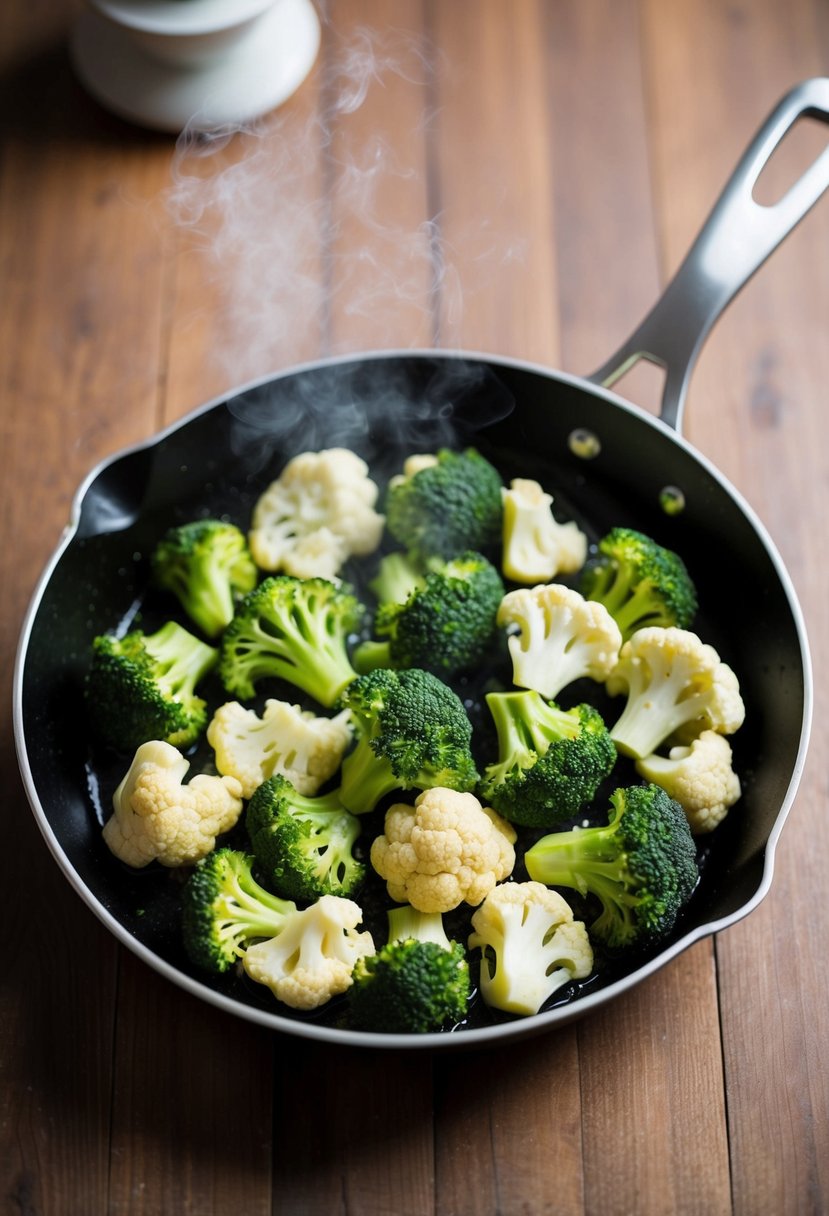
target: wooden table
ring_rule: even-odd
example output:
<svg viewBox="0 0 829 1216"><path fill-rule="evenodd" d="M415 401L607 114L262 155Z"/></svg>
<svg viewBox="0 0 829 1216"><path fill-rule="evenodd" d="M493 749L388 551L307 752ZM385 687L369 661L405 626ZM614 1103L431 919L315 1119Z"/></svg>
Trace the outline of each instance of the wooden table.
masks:
<svg viewBox="0 0 829 1216"><path fill-rule="evenodd" d="M674 270L751 135L786 89L827 69L829 9L821 0L397 0L331 0L318 64L298 93L254 133L196 145L129 126L99 109L74 80L65 48L77 3L6 0L0 13L0 468L4 552L0 592L4 703L9 706L15 645L31 590L60 536L75 488L92 465L239 383L321 354L380 347L464 346L588 373L625 337ZM542 1213L816 1216L829 1210L827 1014L826 615L829 587L823 535L829 498L825 401L829 372L829 200L823 200L728 311L705 347L691 389L685 433L741 490L774 536L804 604L817 676L815 732L805 777L781 842L772 892L749 918L692 948L647 982L595 1016L507 1049L435 1056L337 1051L237 1021L185 994L117 945L60 875L38 833L17 776L10 710L3 717L5 875L0 1032L0 1206L10 1216L97 1216L101 1213L404 1216ZM659 385L638 374L625 391L653 409Z"/></svg>

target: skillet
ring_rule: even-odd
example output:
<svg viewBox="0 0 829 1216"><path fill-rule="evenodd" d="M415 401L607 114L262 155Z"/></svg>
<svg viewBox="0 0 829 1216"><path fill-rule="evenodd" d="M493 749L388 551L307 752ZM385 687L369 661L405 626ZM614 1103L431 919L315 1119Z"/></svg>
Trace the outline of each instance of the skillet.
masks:
<svg viewBox="0 0 829 1216"><path fill-rule="evenodd" d="M760 206L752 197L753 186L780 141L801 116L829 121L829 80L814 78L784 96L745 153L697 240L661 299L618 353L588 379L518 361L469 353L418 351L372 353L314 362L253 383L206 405L150 440L115 455L92 471L75 496L70 524L36 588L21 633L14 678L14 728L20 770L36 822L65 877L116 938L170 980L223 1010L277 1030L325 1042L377 1048L486 1046L560 1026L595 1009L637 984L699 939L727 928L755 908L771 886L776 844L796 792L805 759L812 709L811 661L802 616L790 578L764 526L733 486L680 435L682 411L691 366L715 318L829 185L829 148L773 207ZM93 636L140 618L149 629L168 611L149 588L147 556L165 527L201 514L226 515L245 527L255 500L290 457L300 451L341 444L363 454L381 485L410 452L432 450L440 444L473 445L498 466L504 478L534 477L553 493L559 512L578 521L594 541L617 523L637 528L681 553L696 583L701 607L694 629L737 671L747 709L746 723L732 740L743 798L700 850L701 881L673 934L649 954L611 961L581 987L572 986L535 1018L499 1019L474 1000L468 1025L443 1035L371 1035L341 1028L336 1008L305 1016L277 1006L268 992L236 975L207 980L188 963L180 944L177 876L161 867L132 872L109 855L99 832L124 765L96 753L84 719L82 685ZM650 416L610 391L610 385L641 357L667 370L660 417ZM721 585L730 587L728 618L718 611ZM382 914L368 903L364 909L369 928ZM208 758L195 755L191 773Z"/></svg>

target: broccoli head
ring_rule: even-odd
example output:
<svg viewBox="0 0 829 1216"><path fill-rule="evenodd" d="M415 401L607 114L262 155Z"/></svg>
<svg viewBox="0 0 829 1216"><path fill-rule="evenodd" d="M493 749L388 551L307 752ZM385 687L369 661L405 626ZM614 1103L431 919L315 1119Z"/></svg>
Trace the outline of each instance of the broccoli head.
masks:
<svg viewBox="0 0 829 1216"><path fill-rule="evenodd" d="M602 909L589 927L590 935L611 947L648 946L669 934L699 879L695 847L684 809L657 785L651 784L617 789L611 797L608 824L573 829L544 836L525 853L525 865L530 878L549 886L570 888L599 900Z"/></svg>
<svg viewBox="0 0 829 1216"><path fill-rule="evenodd" d="M678 554L657 544L653 539L631 528L616 527L600 540L597 554L587 564L581 578L581 590L585 598L602 603L617 622L625 641L638 629L650 626L674 626L685 629L692 623L697 611L697 598L694 584L683 561Z"/></svg>
<svg viewBox="0 0 829 1216"><path fill-rule="evenodd" d="M445 678L473 667L484 659L497 633L496 617L505 590L499 571L480 553L468 551L454 558L432 560L420 586L415 586L404 601L381 601L375 620L375 632L384 640L364 642L354 652L354 667L366 672L376 667L423 668Z"/></svg>
<svg viewBox="0 0 829 1216"><path fill-rule="evenodd" d="M340 793L343 804L356 815L373 810L383 796L399 789L427 789L440 786L470 792L476 785L479 777L471 751L472 726L458 695L433 674L417 668L398 671L381 668L354 679L342 693L342 705L351 711L357 741L342 763Z"/></svg>
<svg viewBox="0 0 829 1216"><path fill-rule="evenodd" d="M570 818L593 798L600 784L610 773L616 761L616 749L600 714L594 707L584 703L566 711L533 690L487 694L486 701L495 723L498 739L499 759L485 769L479 792L482 798L513 823L534 827L548 827Z"/></svg>
<svg viewBox="0 0 829 1216"><path fill-rule="evenodd" d="M266 577L238 606L232 621L223 634L220 645L219 675L228 691L244 700L253 698L259 681L270 678L281 679L304 691L325 707L333 706L343 689L354 677L347 646L349 634L361 624L364 609L355 596L345 589L321 578L301 579L286 575Z"/></svg>
<svg viewBox="0 0 829 1216"><path fill-rule="evenodd" d="M500 542L502 525L502 479L495 467L473 448L458 452L443 447L432 457L415 457L406 462L403 473L390 481L386 498L386 517L388 530L399 543L418 555L451 557L470 549L485 551Z"/></svg>
<svg viewBox="0 0 829 1216"><path fill-rule="evenodd" d="M359 820L343 807L336 792L314 796L301 795L284 775L274 774L255 790L246 810L246 825L252 849L260 869L274 889L287 898L303 901L312 901L326 894L348 897L354 894L365 876L365 866L354 857L353 848L360 831Z"/></svg>
<svg viewBox="0 0 829 1216"><path fill-rule="evenodd" d="M214 519L201 519L170 528L161 538L151 556L152 574L157 585L175 595L188 616L209 638L216 638L232 620L236 599L254 589L258 579L258 570L249 551L246 539L241 530L230 522Z"/></svg>
<svg viewBox="0 0 829 1216"><path fill-rule="evenodd" d="M207 725L207 702L196 694L195 688L217 662L218 651L190 633L176 622L168 621L152 634L135 628L120 638L113 634L99 635L93 639L91 664L85 680L85 696L92 729L101 740L118 751L133 752L144 742L157 739L178 748L186 748L196 741Z"/></svg>
<svg viewBox="0 0 829 1216"><path fill-rule="evenodd" d="M278 935L296 910L294 903L278 898L258 883L252 873L254 858L250 855L227 847L212 852L194 869L183 888L182 903L183 942L189 958L198 967L213 973L224 973L243 955L248 943L255 939L269 939Z"/></svg>
<svg viewBox="0 0 829 1216"><path fill-rule="evenodd" d="M354 970L348 996L348 1023L351 1028L378 1033L429 1033L451 1028L466 1019L470 992L469 966L462 944L447 938L439 915L422 914L406 907L389 911L389 940L376 954L359 959Z"/></svg>

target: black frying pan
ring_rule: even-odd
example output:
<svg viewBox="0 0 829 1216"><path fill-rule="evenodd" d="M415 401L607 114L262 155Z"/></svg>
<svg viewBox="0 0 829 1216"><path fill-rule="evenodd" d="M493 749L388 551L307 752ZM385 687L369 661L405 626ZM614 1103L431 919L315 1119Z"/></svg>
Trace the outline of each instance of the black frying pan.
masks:
<svg viewBox="0 0 829 1216"><path fill-rule="evenodd" d="M20 766L36 819L54 856L76 890L119 940L171 980L224 1009L267 1026L319 1040L384 1047L482 1045L550 1028L584 1014L639 982L692 943L737 921L756 906L770 887L775 846L800 780L811 718L811 671L802 616L789 578L767 532L738 493L678 432L690 365L714 318L829 185L829 149L773 208L760 207L751 197L753 185L780 139L801 115L829 120L829 79L808 81L784 98L747 151L700 237L657 306L620 352L588 380L513 361L432 351L374 354L315 363L263 381L209 405L143 444L117 455L92 472L76 496L71 525L36 589L21 635L14 685L15 732ZM702 848L702 880L673 936L655 953L614 965L534 1018L499 1021L476 1001L469 1025L454 1035L371 1036L339 1029L336 1008L299 1016L277 1005L268 991L237 976L207 980L189 965L180 946L177 880L165 869L131 872L108 853L99 831L123 768L91 751L80 692L92 638L141 610L148 627L168 610L148 588L147 555L165 527L203 513L226 514L246 527L254 501L290 456L299 451L343 443L365 456L381 483L409 453L446 443L474 445L510 477L536 477L594 539L617 523L639 528L683 555L698 586L701 611L694 628L737 671L747 708L746 723L732 740L744 797ZM641 356L667 368L662 415L656 419L631 406L605 387ZM721 586L729 587L729 612L721 610Z"/></svg>

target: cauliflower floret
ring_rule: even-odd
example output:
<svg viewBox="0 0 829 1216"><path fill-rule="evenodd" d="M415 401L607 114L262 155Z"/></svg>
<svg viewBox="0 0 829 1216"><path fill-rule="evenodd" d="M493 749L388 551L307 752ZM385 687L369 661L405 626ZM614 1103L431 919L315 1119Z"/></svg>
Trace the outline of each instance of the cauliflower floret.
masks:
<svg viewBox="0 0 829 1216"><path fill-rule="evenodd" d="M587 553L587 537L574 521L559 524L552 512L552 498L536 480L518 478L512 480L509 488L502 488L503 526L502 569L505 576L518 583L535 584L550 581L560 573L574 573L584 565Z"/></svg>
<svg viewBox="0 0 829 1216"><path fill-rule="evenodd" d="M624 709L610 733L618 749L626 755L640 759L653 753L672 736L682 731L681 742L687 743L707 729L725 735L734 733L744 721L745 710L736 675L713 647L703 642L696 633L674 627L653 626L637 630L621 649L617 666L605 684L609 695L627 694L627 701Z"/></svg>
<svg viewBox="0 0 829 1216"><path fill-rule="evenodd" d="M550 701L566 686L577 679L585 677L601 682L614 670L622 642L622 636L618 626L604 606L584 598L580 593L562 584L550 583L508 592L501 602L497 616L498 625L519 629L508 636L508 644L513 663L513 680L517 686L536 690Z"/></svg>
<svg viewBox="0 0 829 1216"><path fill-rule="evenodd" d="M241 784L233 777L198 774L185 786L182 781L191 765L174 746L162 741L148 741L138 748L128 771L113 795L113 814L103 827L103 838L112 852L128 865L140 869L155 860L168 867L194 864L213 851L217 836L235 826L242 809Z"/></svg>
<svg viewBox="0 0 829 1216"><path fill-rule="evenodd" d="M371 850L371 863L378 874L385 879L390 897L398 903L408 902L421 913L446 912L465 902L473 906L479 904L493 887L511 873L515 863L515 830L491 808L484 807L473 794L436 787L420 793L413 806L395 803L386 813L383 835L374 840Z"/></svg>
<svg viewBox="0 0 829 1216"><path fill-rule="evenodd" d="M345 991L352 984L352 971L358 959L376 953L370 932L357 932L356 928L362 920L362 910L354 901L327 894L304 910L291 914L284 928L276 937L249 946L243 957L244 969L253 980L270 988L278 1000L295 1009L312 1010L326 1003L334 996Z"/></svg>
<svg viewBox="0 0 829 1216"><path fill-rule="evenodd" d="M479 948L482 953L480 980L482 998L489 1006L508 1012L523 1015L534 1015L556 990L573 980L587 977L593 969L593 954L585 924L574 920L572 909L562 896L539 882L528 881L520 883L503 883L493 888L471 918L473 931L468 940L469 949Z"/></svg>
<svg viewBox="0 0 829 1216"><path fill-rule="evenodd" d="M379 488L369 476L367 463L348 449L332 448L317 452L301 453L288 462L280 475L262 494L254 508L249 539L250 550L258 566L269 572L281 571L300 578L320 577L335 580L345 560L351 555L366 556L378 548L382 535L385 518L374 510Z"/></svg>
<svg viewBox="0 0 829 1216"><path fill-rule="evenodd" d="M392 489L396 486L412 478L419 472L424 469L436 466L439 462L436 454L426 453L422 454L413 454L406 458L401 472L389 478L388 488Z"/></svg>
<svg viewBox="0 0 829 1216"><path fill-rule="evenodd" d="M712 730L705 730L688 746L672 747L666 757L653 754L636 761L636 769L645 779L659 785L684 808L693 834L698 835L712 831L722 820L741 795L741 783L732 766L732 750L727 738Z"/></svg>
<svg viewBox="0 0 829 1216"><path fill-rule="evenodd" d="M350 712L344 711L332 718L320 716L284 701L268 699L261 715L235 701L225 703L217 709L207 729L207 738L215 753L216 766L220 774L235 777L241 785L243 798L249 799L261 784L276 773L284 775L301 795L313 796L338 768L351 737Z"/></svg>

